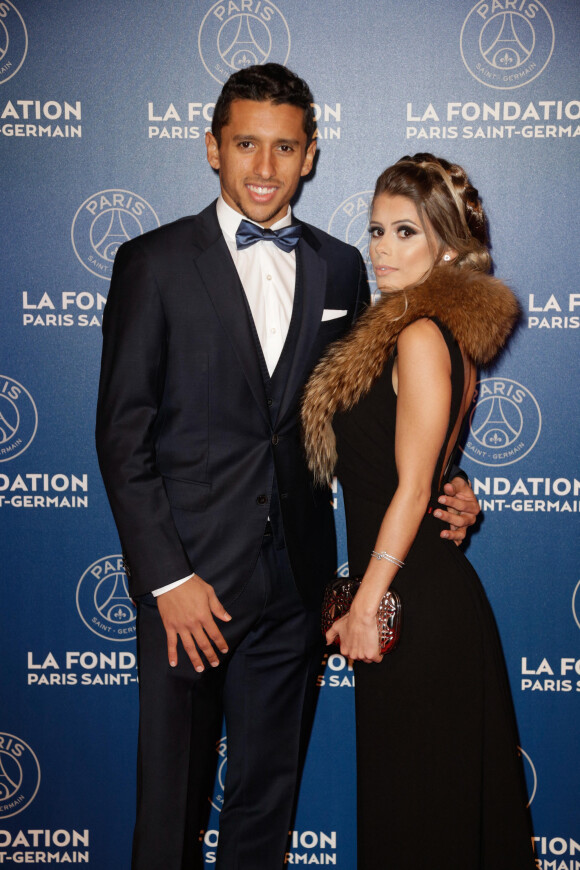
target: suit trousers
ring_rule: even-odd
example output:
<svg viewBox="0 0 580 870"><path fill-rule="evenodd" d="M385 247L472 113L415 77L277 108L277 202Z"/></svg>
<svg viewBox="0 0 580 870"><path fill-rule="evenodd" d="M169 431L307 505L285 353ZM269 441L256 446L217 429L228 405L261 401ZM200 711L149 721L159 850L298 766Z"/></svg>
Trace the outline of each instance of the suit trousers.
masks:
<svg viewBox="0 0 580 870"><path fill-rule="evenodd" d="M140 710L137 785L137 816L133 845L132 870L192 870L203 867L202 840L209 813L223 713L226 721L227 767L223 806L220 817L216 870L282 870L316 699L316 676L323 648L319 612L306 610L297 591L285 548L277 549L269 533L264 538L256 567L242 593L233 601L223 601L233 620L219 625L230 649L217 668L207 667L202 674L196 672L180 644L177 668L168 667L165 631L153 596L144 596L138 604L138 638Z"/></svg>

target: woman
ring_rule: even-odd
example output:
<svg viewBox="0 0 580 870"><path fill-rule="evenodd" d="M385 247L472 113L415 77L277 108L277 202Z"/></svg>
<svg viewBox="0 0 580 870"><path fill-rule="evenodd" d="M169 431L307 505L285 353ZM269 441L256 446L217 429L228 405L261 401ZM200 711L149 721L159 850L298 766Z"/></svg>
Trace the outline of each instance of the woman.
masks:
<svg viewBox="0 0 580 870"><path fill-rule="evenodd" d="M432 514L474 393L477 365L489 363L502 348L517 318L518 305L509 288L486 274L490 267L485 217L478 195L461 168L426 153L404 158L379 176L372 205L370 255L382 299L360 319L351 334L335 345L316 369L306 390L303 414L307 455L318 482L329 482L335 469L344 493L350 573L363 579L350 611L326 634L328 643L339 640L342 653L355 661L357 741L359 870L530 870L535 866L509 686L493 616L479 580L463 553L440 535ZM402 638L397 649L383 658L379 653L376 615L380 600L392 584L403 604Z"/></svg>

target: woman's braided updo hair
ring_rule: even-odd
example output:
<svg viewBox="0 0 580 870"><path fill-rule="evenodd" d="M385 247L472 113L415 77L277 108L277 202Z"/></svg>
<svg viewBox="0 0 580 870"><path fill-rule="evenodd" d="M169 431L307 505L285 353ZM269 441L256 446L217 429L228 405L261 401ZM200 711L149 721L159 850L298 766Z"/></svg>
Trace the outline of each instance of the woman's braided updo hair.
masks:
<svg viewBox="0 0 580 870"><path fill-rule="evenodd" d="M412 156L405 156L384 171L377 180L373 199L382 194L405 196L413 201L421 219L427 218L435 233L438 246L435 259L438 264L445 248L451 248L458 253L452 264L454 267L471 269L487 272L491 269L491 259L488 248L487 220L477 190L471 184L467 175L462 167L427 153L419 153Z"/></svg>

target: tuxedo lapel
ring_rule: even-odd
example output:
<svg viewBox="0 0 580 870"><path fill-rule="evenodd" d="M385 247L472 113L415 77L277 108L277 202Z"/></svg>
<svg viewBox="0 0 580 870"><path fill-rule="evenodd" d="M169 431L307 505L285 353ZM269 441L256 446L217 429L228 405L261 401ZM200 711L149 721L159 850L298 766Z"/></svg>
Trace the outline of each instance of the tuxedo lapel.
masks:
<svg viewBox="0 0 580 870"><path fill-rule="evenodd" d="M201 213L200 220L204 225L204 231L196 239L198 251L195 257L195 262L209 298L220 321L234 348L242 369L254 396L265 418L269 419L262 374L249 319L250 315L247 308L238 274L220 229L215 212L215 204Z"/></svg>
<svg viewBox="0 0 580 870"><path fill-rule="evenodd" d="M327 270L326 263L318 254L319 243L304 224L303 236L297 247L297 280L302 281L302 313L295 351L279 412L278 419L281 420L292 405L296 391L302 387L313 362L310 358L313 344L321 322L325 299Z"/></svg>

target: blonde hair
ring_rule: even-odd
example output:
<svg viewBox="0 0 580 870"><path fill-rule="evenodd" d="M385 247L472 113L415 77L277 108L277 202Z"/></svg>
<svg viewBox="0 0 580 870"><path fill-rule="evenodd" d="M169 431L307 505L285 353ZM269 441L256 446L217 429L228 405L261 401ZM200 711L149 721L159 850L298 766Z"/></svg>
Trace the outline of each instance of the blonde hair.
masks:
<svg viewBox="0 0 580 870"><path fill-rule="evenodd" d="M473 187L462 167L427 153L420 153L413 156L405 156L384 171L377 180L373 199L382 194L405 196L414 202L424 227L426 218L434 231L438 247L434 257L437 264L446 248L452 249L458 253L451 265L457 268L467 268L488 273L491 268L491 258L488 247L489 243L486 218L477 189Z"/></svg>

